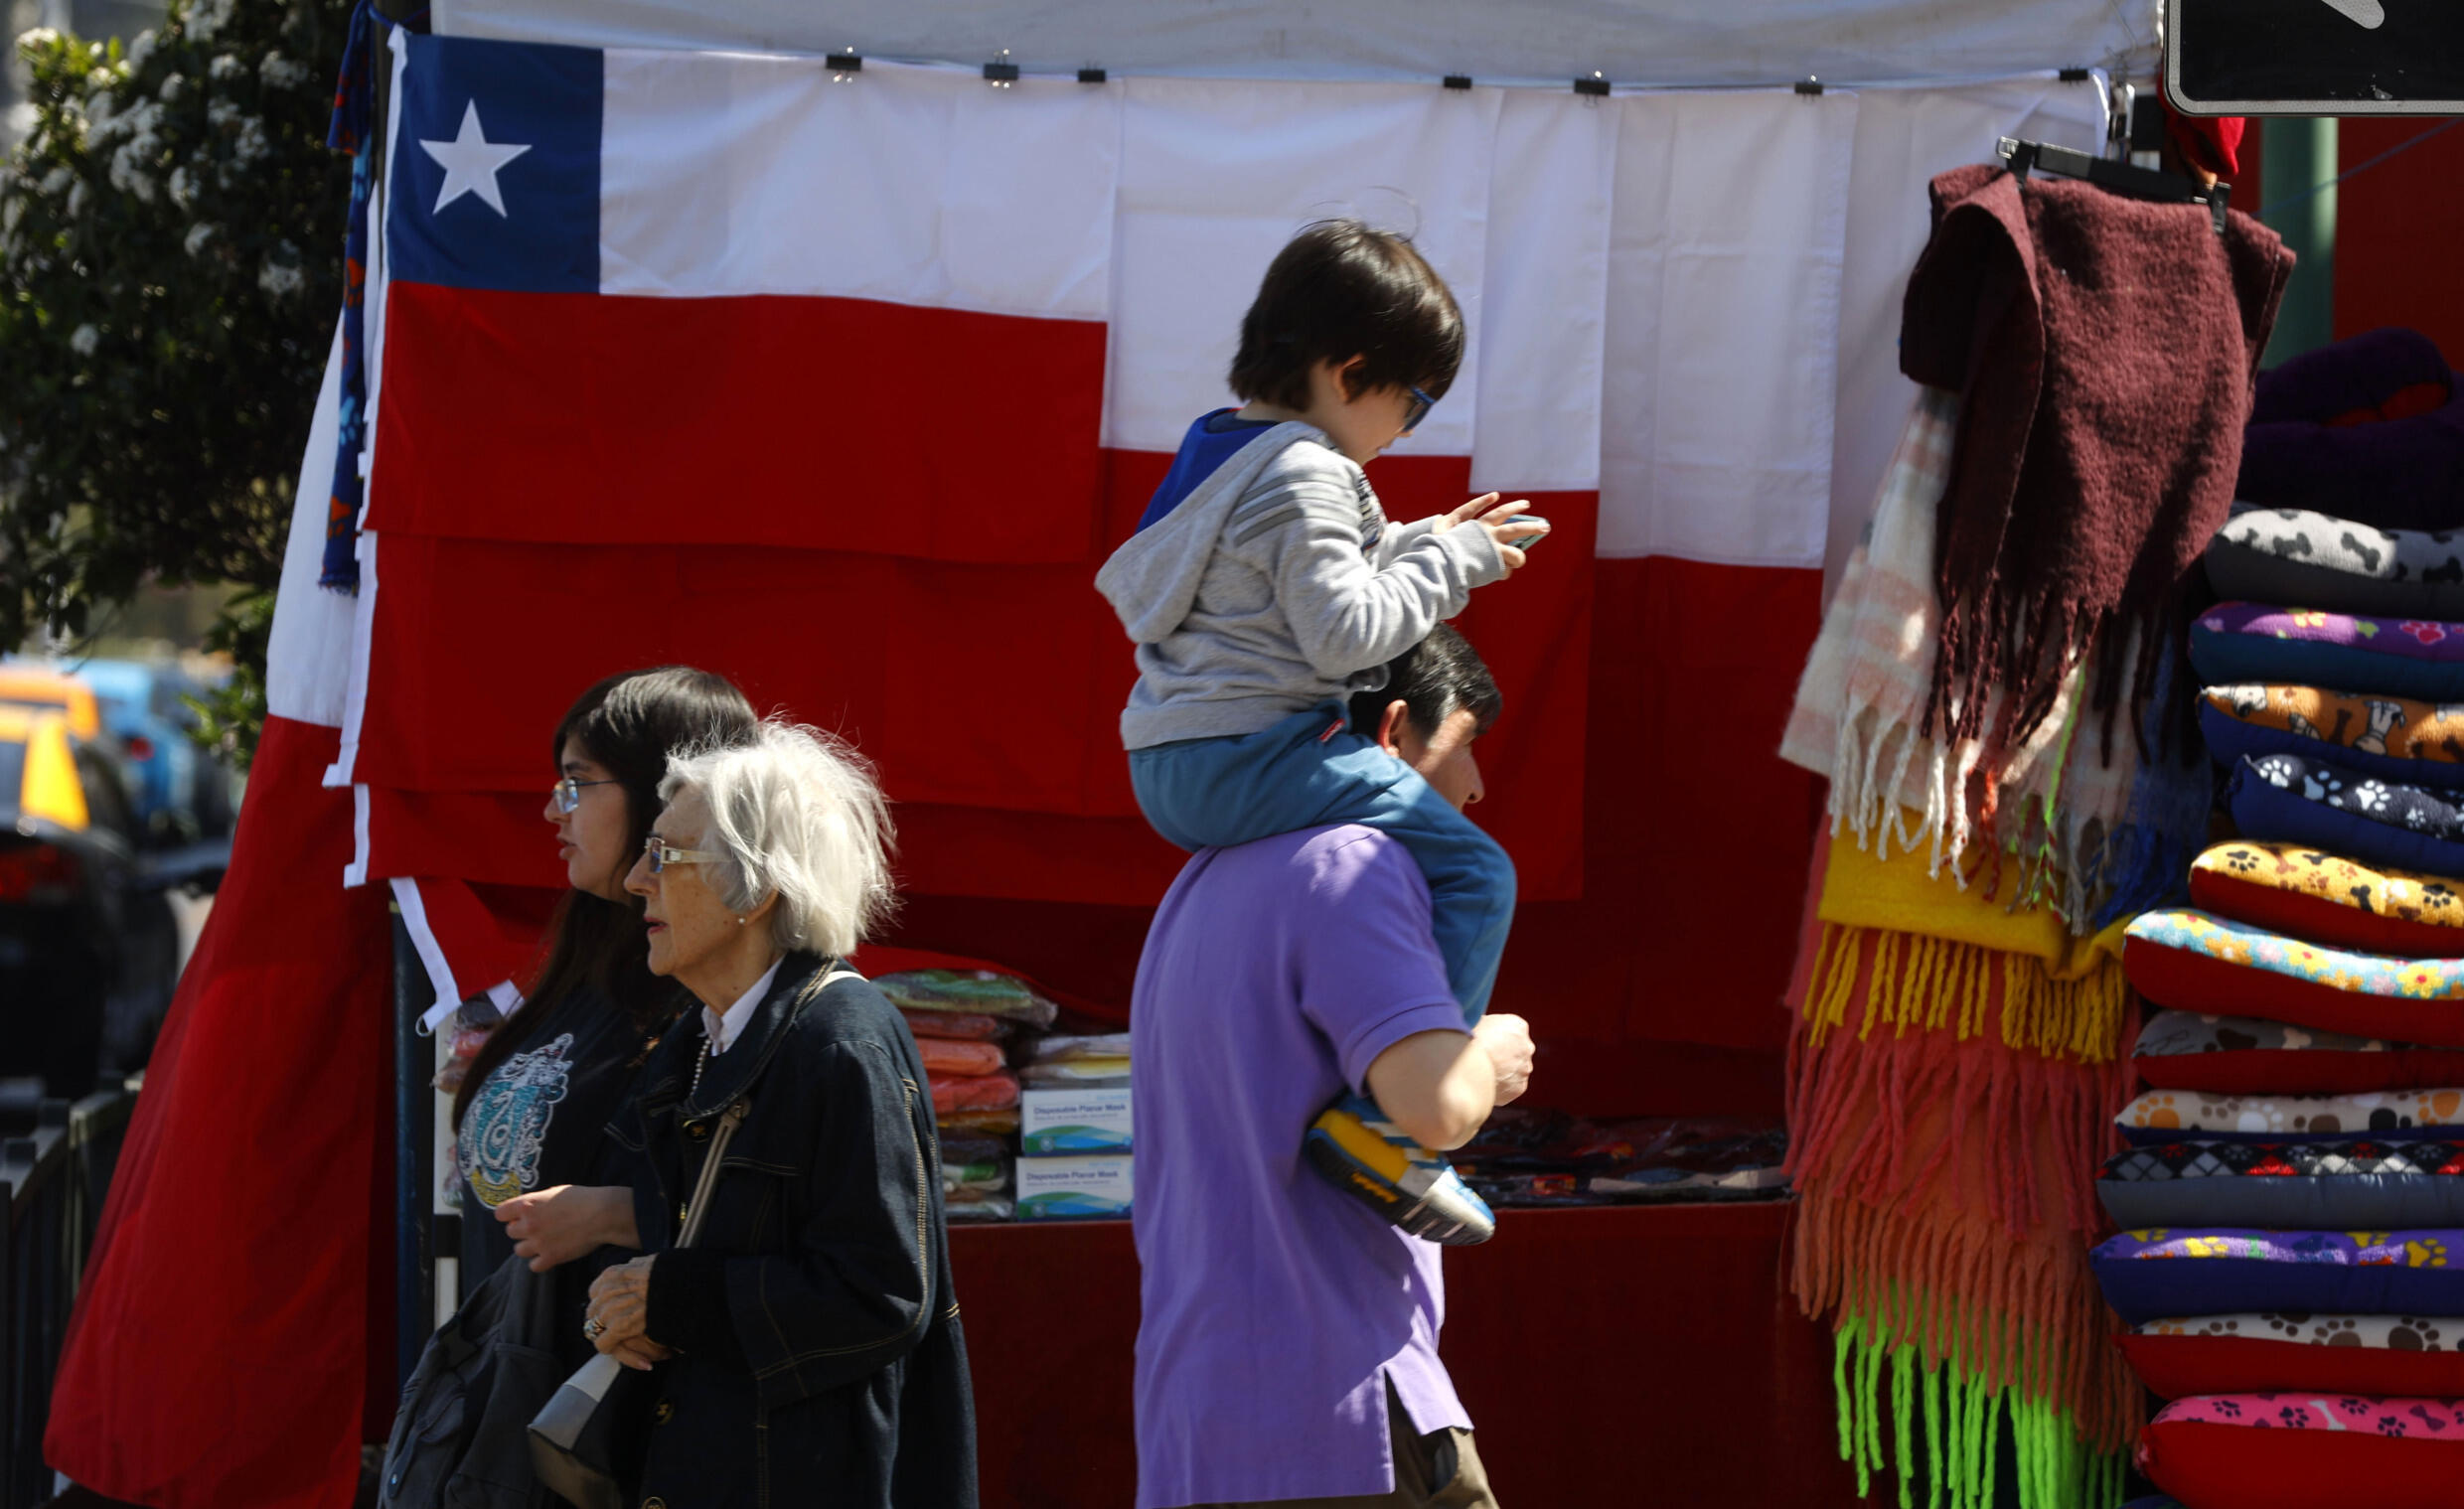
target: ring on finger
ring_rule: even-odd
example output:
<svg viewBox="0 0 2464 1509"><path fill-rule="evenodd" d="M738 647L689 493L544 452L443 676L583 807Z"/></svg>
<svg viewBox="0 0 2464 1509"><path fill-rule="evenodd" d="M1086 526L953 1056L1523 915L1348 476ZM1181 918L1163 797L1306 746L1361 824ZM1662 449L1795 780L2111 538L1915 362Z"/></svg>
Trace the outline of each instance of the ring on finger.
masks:
<svg viewBox="0 0 2464 1509"><path fill-rule="evenodd" d="M585 1338L594 1342L604 1334L606 1327L603 1321L594 1316L586 1319L582 1326L582 1333Z"/></svg>

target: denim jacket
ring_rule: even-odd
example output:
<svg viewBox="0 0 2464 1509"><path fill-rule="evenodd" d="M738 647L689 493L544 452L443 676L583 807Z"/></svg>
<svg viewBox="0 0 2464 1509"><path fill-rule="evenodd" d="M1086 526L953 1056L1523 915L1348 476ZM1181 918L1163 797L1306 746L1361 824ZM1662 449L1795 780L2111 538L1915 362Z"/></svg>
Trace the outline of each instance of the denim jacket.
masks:
<svg viewBox="0 0 2464 1509"><path fill-rule="evenodd" d="M933 1107L919 1055L899 1014L868 982L850 978L815 990L836 962L790 954L739 1039L691 1078L707 1039L690 1026L670 1033L644 1069L641 1095L609 1128L628 1156L643 1249L658 1254L649 1292L647 1334L678 1354L661 1365L639 1503L681 1509L825 1503L878 1509L975 1509L977 1486L972 1399L957 1300L952 1292ZM740 1098L749 1106L719 1167L704 1224L693 1248L672 1250L718 1116Z"/></svg>

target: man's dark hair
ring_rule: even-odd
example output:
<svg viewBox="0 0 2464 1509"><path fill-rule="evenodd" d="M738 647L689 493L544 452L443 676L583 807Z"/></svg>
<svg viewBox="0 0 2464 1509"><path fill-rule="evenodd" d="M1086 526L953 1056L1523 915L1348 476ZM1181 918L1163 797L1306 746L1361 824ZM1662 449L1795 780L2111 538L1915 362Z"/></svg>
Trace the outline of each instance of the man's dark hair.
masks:
<svg viewBox="0 0 2464 1509"><path fill-rule="evenodd" d="M1377 736L1386 707L1399 698L1405 703L1406 717L1424 740L1433 736L1456 711L1470 710L1475 716L1475 734L1485 732L1502 708L1502 697L1486 665L1461 632L1441 622L1424 641L1386 665L1386 685L1378 690L1357 693L1349 700L1353 731L1373 739Z"/></svg>
<svg viewBox="0 0 2464 1509"><path fill-rule="evenodd" d="M1459 374L1465 339L1460 309L1443 281L1407 238L1345 219L1318 222L1306 227L1275 257L1243 322L1239 349L1229 372L1229 386L1244 399L1299 410L1309 404L1309 373L1317 362L1366 359L1347 383L1350 397L1374 388L1419 386L1433 398L1443 396Z"/></svg>

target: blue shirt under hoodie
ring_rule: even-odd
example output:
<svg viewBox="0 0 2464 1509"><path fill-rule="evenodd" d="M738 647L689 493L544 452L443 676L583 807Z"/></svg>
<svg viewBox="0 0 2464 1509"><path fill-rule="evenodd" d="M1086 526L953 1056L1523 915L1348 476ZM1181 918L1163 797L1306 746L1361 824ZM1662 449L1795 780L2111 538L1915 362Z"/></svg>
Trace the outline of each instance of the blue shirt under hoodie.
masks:
<svg viewBox="0 0 2464 1509"><path fill-rule="evenodd" d="M1236 409L1224 408L1200 416L1189 428L1170 467L1139 521L1137 530L1143 530L1169 514L1225 462L1265 429L1272 428L1276 421L1240 418Z"/></svg>

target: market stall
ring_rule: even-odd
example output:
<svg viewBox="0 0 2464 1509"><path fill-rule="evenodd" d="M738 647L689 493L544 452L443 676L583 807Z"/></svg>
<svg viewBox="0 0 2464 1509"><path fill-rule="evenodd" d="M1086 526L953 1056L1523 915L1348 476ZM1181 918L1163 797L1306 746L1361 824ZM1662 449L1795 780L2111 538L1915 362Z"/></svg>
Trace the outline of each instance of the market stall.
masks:
<svg viewBox="0 0 2464 1509"><path fill-rule="evenodd" d="M1449 401L1372 474L1392 516L1417 518L1492 488L1533 499L1553 543L1461 625L1498 673L1508 711L1482 747L1486 823L1515 856L1524 896L1498 996L1543 1042L1533 1101L1612 1133L1635 1118L1778 1118L1785 1092L1788 967L1823 803L1817 777L1774 756L1824 601L1887 475L1916 389L1899 372L1900 296L1928 232L1925 181L2015 137L2104 151L2120 76L2146 76L2150 18L2127 7L1702 6L1619 7L1613 36L1569 14L1563 64L1474 5L1334 44L1302 15L1215 9L1124 44L1102 5L995 41L992 9L928 46L905 13L700 17L675 7L438 6L431 34L371 26L365 300L346 322L307 468L275 644L272 722L233 875L262 882L216 923L224 939L362 935L392 901L411 956L403 1008L431 1028L517 1003L559 869L539 841L539 740L575 689L614 668L681 661L726 672L756 700L847 733L880 767L900 823L903 919L870 973L982 962L1078 1013L1067 1038L1118 1030L1145 918L1178 860L1136 817L1111 726L1132 666L1089 577L1144 506L1187 417L1215 403L1234 326L1265 257L1299 222L1342 213L1409 229L1463 301L1472 353ZM1849 1492L1830 1398L1834 1340L1782 1288L1782 1205L1509 1211L1499 1239L1457 1260L1447 1349L1507 1492L1575 1502L1603 1438L1771 1503ZM57 1464L105 1492L196 1505L244 1480L254 1503L327 1502L343 1464L286 1457L243 1422L114 1387L117 1336L146 1333L174 1251L244 1269L281 1236L274 1220L179 1221L170 1197L202 1159L261 1134L185 1097L241 1068L281 1104L285 1131L427 1193L428 1059L395 1063L407 1135L389 1142L368 1089L386 1072L385 960L362 975L297 981L325 1025L313 1047L268 1031L241 975L191 981L108 1233L51 1443ZM987 1482L1018 1503L1108 1501L1120 1474L1065 1430L1121 1445L1134 1292L1124 1227L992 1223L958 1233L958 1264L985 1403ZM357 1323L395 1250L389 1220L354 1217L304 1303L222 1320L253 1339L305 1334L284 1434L322 1438L389 1414L393 1287ZM946 1034L950 1115L1017 1113L1003 1075L1111 1090L1117 1054ZM1606 1196L1647 1159L1588 1165L1572 1124L1550 1128L1539 1197ZM459 1278L417 1270L436 1228L413 1222L402 1254L415 1335ZM1008 1143L967 1157L984 1194L1026 1201ZM1721 1443L1715 1399L1769 1416L1756 1444ZM1080 1359L1068 1420L1050 1403L1052 1358ZM278 1198L272 1181L224 1189L239 1213ZM267 844L336 861L276 876Z"/></svg>

